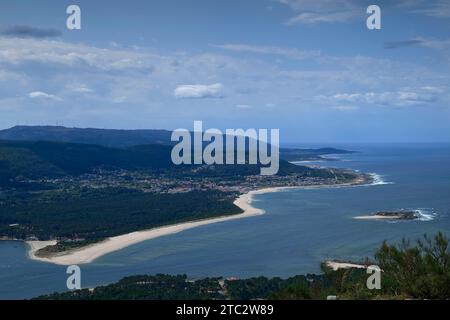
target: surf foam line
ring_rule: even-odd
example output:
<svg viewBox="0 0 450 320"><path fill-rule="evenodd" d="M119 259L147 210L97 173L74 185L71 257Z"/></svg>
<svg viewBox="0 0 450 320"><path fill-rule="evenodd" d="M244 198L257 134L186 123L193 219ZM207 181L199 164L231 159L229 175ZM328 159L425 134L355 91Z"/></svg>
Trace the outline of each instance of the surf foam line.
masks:
<svg viewBox="0 0 450 320"><path fill-rule="evenodd" d="M395 183L393 182L388 182L384 180L384 176L381 175L376 173L367 173L372 177L373 181L371 184L367 184L370 186L385 185L390 185Z"/></svg>
<svg viewBox="0 0 450 320"><path fill-rule="evenodd" d="M422 208L414 210L416 213L418 217L417 221L418 220L421 221L430 221L434 220L437 216L437 214L433 209Z"/></svg>

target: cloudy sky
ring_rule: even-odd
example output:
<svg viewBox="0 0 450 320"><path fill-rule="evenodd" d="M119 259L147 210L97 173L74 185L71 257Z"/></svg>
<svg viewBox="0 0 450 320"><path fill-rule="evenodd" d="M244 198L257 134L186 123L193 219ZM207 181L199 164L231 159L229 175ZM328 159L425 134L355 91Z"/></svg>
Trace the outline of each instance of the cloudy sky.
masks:
<svg viewBox="0 0 450 320"><path fill-rule="evenodd" d="M207 128L279 128L283 142L365 142L450 141L450 2L446 0L386 0L382 1L348 0L205 0L124 1L100 0L78 1L47 0L33 1L1 0L0 5L0 129L20 124L110 128L192 128L194 120L202 120ZM368 30L366 26L366 6L377 3L382 8L382 30ZM66 7L77 3L82 9L82 30L66 30Z"/></svg>

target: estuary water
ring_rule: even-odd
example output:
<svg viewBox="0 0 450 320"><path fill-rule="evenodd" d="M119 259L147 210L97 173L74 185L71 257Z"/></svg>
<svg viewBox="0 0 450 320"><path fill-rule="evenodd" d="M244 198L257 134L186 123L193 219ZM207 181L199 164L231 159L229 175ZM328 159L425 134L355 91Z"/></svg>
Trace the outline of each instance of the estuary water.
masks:
<svg viewBox="0 0 450 320"><path fill-rule="evenodd" d="M370 186L312 189L293 189L255 196L254 206L266 210L266 215L205 226L141 243L103 257L88 265L81 266L83 288L114 282L128 275L164 273L175 274L185 274L193 278L212 276L233 276L241 278L264 275L286 277L298 274L320 272L320 262L329 259L359 260L372 256L383 240L394 242L400 241L403 237L415 239L426 233L431 235L441 230L450 237L450 144L375 144L371 145L344 145L339 147L359 152L351 155L338 155L338 161L315 162L308 165L350 168L364 172L376 173L379 177L378 184ZM20 242L0 242L0 299L21 299L58 291L66 291L66 267L33 261L27 258L27 246ZM379 210L420 209L423 217L416 221L378 221L354 220L353 216L366 215Z"/></svg>

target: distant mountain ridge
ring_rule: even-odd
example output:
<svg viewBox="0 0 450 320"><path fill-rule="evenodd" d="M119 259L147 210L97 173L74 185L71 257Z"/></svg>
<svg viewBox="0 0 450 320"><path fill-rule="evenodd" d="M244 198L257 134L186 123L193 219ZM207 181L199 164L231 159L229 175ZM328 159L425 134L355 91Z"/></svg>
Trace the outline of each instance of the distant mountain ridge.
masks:
<svg viewBox="0 0 450 320"><path fill-rule="evenodd" d="M166 130L121 130L115 129L75 128L70 128L58 126L16 126L9 129L0 130L0 140L19 141L52 141L85 144L94 144L108 147L123 148L137 145L156 144L171 144L171 132Z"/></svg>
<svg viewBox="0 0 450 320"><path fill-rule="evenodd" d="M172 145L171 136L172 132L168 130L142 129L136 130L114 129L78 128L70 128L59 126L17 126L0 131L0 140L15 141L41 141L60 142L84 144L91 144L114 148L125 148L133 146L153 144ZM332 148L310 149L288 148L280 148L282 158L289 161L302 160L314 160L321 155L332 154L340 154L353 153L349 151Z"/></svg>

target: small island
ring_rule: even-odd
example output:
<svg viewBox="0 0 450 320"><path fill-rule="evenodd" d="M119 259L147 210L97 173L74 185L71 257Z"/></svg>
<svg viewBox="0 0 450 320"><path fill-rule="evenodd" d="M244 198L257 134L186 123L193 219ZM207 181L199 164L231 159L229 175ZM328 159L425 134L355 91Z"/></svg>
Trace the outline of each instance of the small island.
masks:
<svg viewBox="0 0 450 320"><path fill-rule="evenodd" d="M398 211L382 211L378 212L368 215L364 216L360 216L354 217L354 219L369 220L373 219L378 220L415 220L419 218L419 213L415 210L400 210Z"/></svg>

